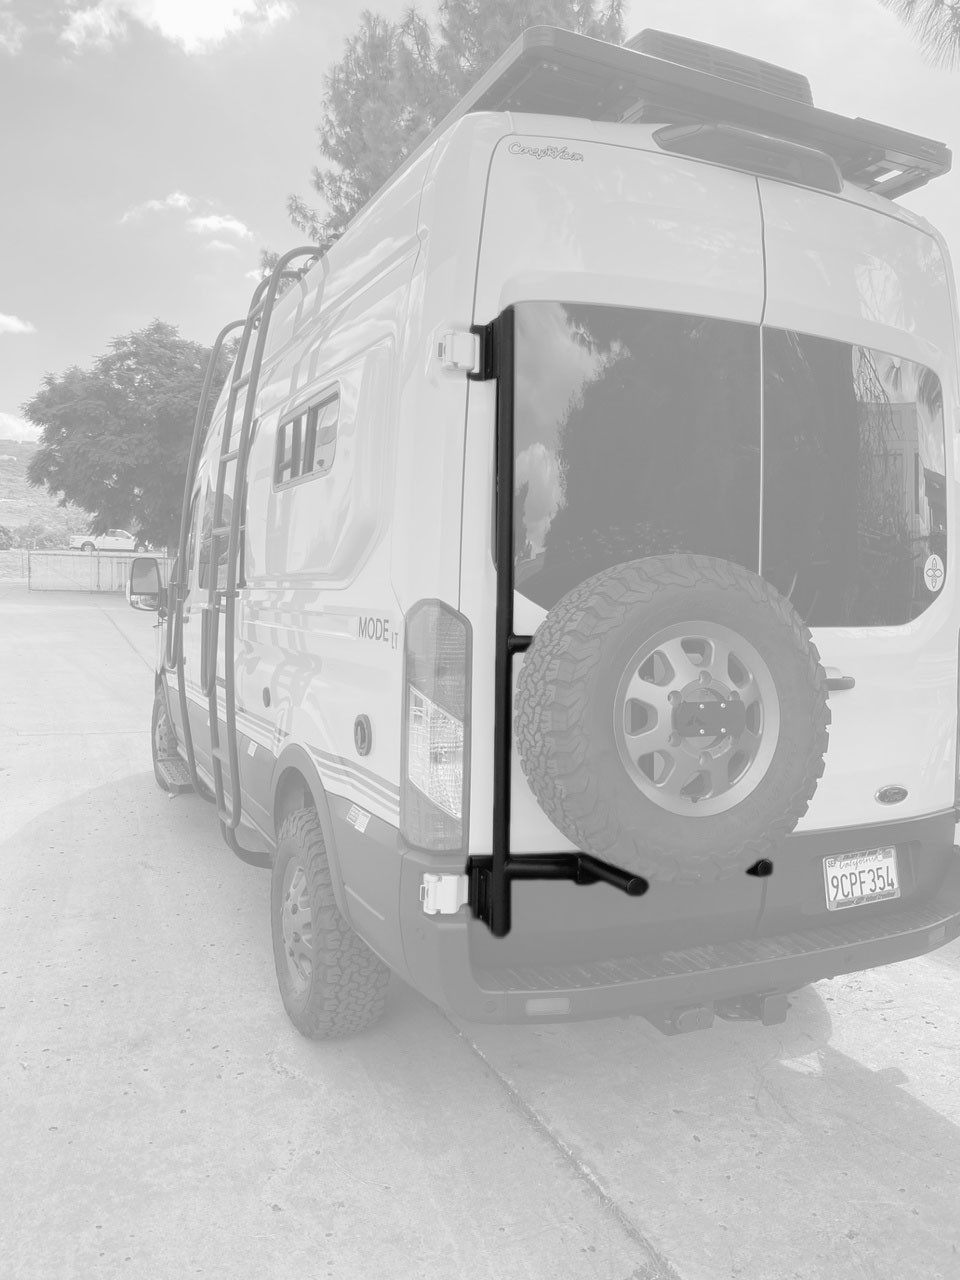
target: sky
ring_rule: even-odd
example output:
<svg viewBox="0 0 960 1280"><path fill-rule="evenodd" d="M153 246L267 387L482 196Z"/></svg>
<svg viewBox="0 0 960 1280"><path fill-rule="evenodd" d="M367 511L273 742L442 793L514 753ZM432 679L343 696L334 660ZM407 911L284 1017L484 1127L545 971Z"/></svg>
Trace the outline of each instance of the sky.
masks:
<svg viewBox="0 0 960 1280"><path fill-rule="evenodd" d="M44 375L91 364L113 338L161 319L178 326L182 336L208 344L223 325L246 312L262 247L283 251L301 242L284 209L289 193L309 197L325 71L337 60L364 7L396 19L411 0L20 0L0 0L0 365L0 438L31 438L20 408L40 387ZM939 226L960 261L960 72L933 68L922 58L913 35L876 0L633 0L627 4L627 35L651 26L738 50L807 74L818 107L867 118L945 141L957 154L957 169L901 202ZM418 6L429 17L436 11L431 0Z"/></svg>

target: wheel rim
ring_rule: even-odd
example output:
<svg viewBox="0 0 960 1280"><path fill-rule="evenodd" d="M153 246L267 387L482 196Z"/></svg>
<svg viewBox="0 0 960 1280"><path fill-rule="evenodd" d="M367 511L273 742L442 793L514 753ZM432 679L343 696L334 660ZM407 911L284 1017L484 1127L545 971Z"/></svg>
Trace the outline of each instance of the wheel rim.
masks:
<svg viewBox="0 0 960 1280"><path fill-rule="evenodd" d="M621 761L635 786L662 809L689 817L713 816L728 811L750 794L765 776L779 740L780 708L775 683L767 663L752 644L736 632L717 623L693 621L666 628L647 640L632 656L619 683L614 701L614 734Z"/></svg>
<svg viewBox="0 0 960 1280"><path fill-rule="evenodd" d="M291 982L297 994L302 994L309 984L312 975L313 959L312 934L312 915L305 872L299 863L291 862L286 869L283 882L283 895L281 909L281 926L285 959Z"/></svg>

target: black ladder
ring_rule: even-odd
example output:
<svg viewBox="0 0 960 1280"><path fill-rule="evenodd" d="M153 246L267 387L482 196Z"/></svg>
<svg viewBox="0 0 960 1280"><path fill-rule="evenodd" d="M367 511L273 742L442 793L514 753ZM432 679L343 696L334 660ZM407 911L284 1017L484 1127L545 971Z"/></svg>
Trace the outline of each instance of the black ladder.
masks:
<svg viewBox="0 0 960 1280"><path fill-rule="evenodd" d="M218 336L209 359L195 422L181 520L176 614L167 656L169 665L175 665L188 766L196 790L201 791L187 709L182 643L183 595L190 568L185 564L193 487L206 429L207 406L220 353L227 334L243 325L230 382L217 464L209 553L209 579L202 620L200 688L208 703L211 758L214 789L222 835L235 853L246 860L260 863L263 856L241 849L235 834L241 820L241 796L236 724L236 696L234 672L237 583L243 493L259 381L270 320L283 280L299 280L311 263L291 272L288 265L298 258L318 259L321 251L315 246L302 246L281 255L271 275L257 284L246 319L226 326ZM219 618L223 612L224 666L222 682L218 676ZM227 517L224 512L229 467L235 466L233 500ZM237 403L242 391L246 391L238 439L233 443ZM217 696L221 686L224 694L224 730L222 734ZM244 373L253 332L257 332L249 369Z"/></svg>
<svg viewBox="0 0 960 1280"><path fill-rule="evenodd" d="M241 795L236 723L236 698L234 665L237 585L243 493L259 379L270 319L283 278L300 274L285 270L297 257L318 258L319 252L315 245L293 249L280 258L271 276L257 286L244 324L230 383L217 466L209 557L210 575L203 622L204 634L201 649L201 690L208 700L211 759L217 809L223 836L235 851L235 833L241 819ZM223 634L224 649L223 668L224 732L221 736L218 699L219 620L222 611L224 621ZM235 466L233 499L226 521L223 510L230 465ZM233 442L237 401L241 392L246 392L237 442ZM257 334L249 370L243 372L253 332ZM224 580L221 584L221 547L226 551Z"/></svg>

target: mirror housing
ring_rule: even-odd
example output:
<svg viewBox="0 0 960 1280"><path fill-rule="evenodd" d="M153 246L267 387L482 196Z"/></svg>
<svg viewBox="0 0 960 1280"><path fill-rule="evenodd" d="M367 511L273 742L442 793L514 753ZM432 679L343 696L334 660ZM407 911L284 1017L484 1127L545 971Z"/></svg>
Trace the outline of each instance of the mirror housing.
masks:
<svg viewBox="0 0 960 1280"><path fill-rule="evenodd" d="M131 562L129 585L129 599L131 607L138 610L154 612L160 612L162 587L158 562L155 557L137 557Z"/></svg>

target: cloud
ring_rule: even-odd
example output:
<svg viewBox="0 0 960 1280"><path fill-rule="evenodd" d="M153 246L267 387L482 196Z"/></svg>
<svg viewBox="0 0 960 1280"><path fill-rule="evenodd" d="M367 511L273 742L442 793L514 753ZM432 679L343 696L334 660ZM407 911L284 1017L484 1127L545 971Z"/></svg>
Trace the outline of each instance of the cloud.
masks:
<svg viewBox="0 0 960 1280"><path fill-rule="evenodd" d="M200 234L215 232L237 236L240 239L253 239L253 234L243 222L233 216L212 214L210 215L199 215L189 219L188 226L194 231Z"/></svg>
<svg viewBox="0 0 960 1280"><path fill-rule="evenodd" d="M4 314L0 313L0 334L8 333L17 334L26 334L36 332L35 326L30 322L23 320L16 316Z"/></svg>
<svg viewBox="0 0 960 1280"><path fill-rule="evenodd" d="M9 4L4 3L0 0L0 49L10 54L17 54L21 51L26 30L25 25L20 20L10 9Z"/></svg>
<svg viewBox="0 0 960 1280"><path fill-rule="evenodd" d="M292 16L294 6L291 0L146 0L100 0L95 5L74 0L60 38L78 50L86 48L108 48L126 38L132 25L137 24L152 30L189 53L206 53L229 38L244 33L261 33Z"/></svg>
<svg viewBox="0 0 960 1280"><path fill-rule="evenodd" d="M147 214L172 212L179 227L204 238L202 249L222 253L238 253L241 242L246 243L254 240L254 233L243 221L232 215L213 212L194 212L194 210L215 208L215 202L204 198L196 198L178 190L161 199L149 199L127 209L119 220L121 224L137 223Z"/></svg>
<svg viewBox="0 0 960 1280"><path fill-rule="evenodd" d="M23 418L11 413L0 412L0 439L23 441L38 441L42 429Z"/></svg>
<svg viewBox="0 0 960 1280"><path fill-rule="evenodd" d="M182 192L174 191L163 199L152 199L132 207L125 212L120 219L121 223L136 220L148 212L160 212L172 209L176 210L189 211L196 205L194 198Z"/></svg>
<svg viewBox="0 0 960 1280"><path fill-rule="evenodd" d="M100 3L93 7L75 9L70 14L66 25L61 32L61 39L77 49L86 48L108 49L126 35L126 26L115 6L110 3Z"/></svg>

